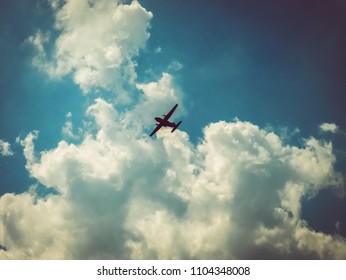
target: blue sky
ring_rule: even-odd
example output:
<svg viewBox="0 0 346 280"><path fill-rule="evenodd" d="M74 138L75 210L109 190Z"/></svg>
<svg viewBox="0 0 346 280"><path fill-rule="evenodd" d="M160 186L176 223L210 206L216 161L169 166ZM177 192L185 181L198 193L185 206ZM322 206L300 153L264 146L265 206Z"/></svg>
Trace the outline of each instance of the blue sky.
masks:
<svg viewBox="0 0 346 280"><path fill-rule="evenodd" d="M1 118L0 125L1 207L0 258L230 258L345 258L342 248L346 247L345 203L346 145L345 103L346 37L345 2L340 0L326 1L177 1L143 0L138 2L98 1L32 1L1 2L0 54ZM153 117L163 114L176 103L180 104L174 118L183 120L181 131L169 134L164 130L154 139L147 137L153 127ZM19 218L35 223L44 218L51 229L43 227L34 231L21 223ZM163 227L168 241L162 245L156 235ZM193 247L183 243L198 235ZM220 242L210 243L216 236L222 236ZM79 241L70 236L84 233ZM35 244L44 232L47 237ZM311 247L311 240L320 246ZM201 211L203 218L195 216ZM77 221L78 214L85 217Z"/></svg>

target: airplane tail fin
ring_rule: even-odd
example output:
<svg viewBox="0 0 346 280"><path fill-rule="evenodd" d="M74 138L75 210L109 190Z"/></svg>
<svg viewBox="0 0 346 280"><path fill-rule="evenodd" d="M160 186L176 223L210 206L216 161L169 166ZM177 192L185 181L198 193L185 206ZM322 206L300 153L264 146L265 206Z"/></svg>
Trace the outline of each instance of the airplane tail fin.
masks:
<svg viewBox="0 0 346 280"><path fill-rule="evenodd" d="M177 129L182 122L183 121L179 121L174 127L171 132L172 133Z"/></svg>

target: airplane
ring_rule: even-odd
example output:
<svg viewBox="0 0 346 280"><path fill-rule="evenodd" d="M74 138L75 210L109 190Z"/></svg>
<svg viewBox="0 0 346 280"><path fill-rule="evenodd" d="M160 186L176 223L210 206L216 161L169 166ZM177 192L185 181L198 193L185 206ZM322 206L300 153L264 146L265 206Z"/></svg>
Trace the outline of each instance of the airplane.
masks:
<svg viewBox="0 0 346 280"><path fill-rule="evenodd" d="M154 135L161 127L173 127L172 131L170 132L172 133L177 129L182 122L183 121L179 121L178 123L171 122L168 120L171 116L178 106L178 104L176 104L169 112L168 114L164 115L163 114L164 118L163 119L159 117L156 117L155 119L158 123L156 124L156 128L154 129L150 135L150 137Z"/></svg>

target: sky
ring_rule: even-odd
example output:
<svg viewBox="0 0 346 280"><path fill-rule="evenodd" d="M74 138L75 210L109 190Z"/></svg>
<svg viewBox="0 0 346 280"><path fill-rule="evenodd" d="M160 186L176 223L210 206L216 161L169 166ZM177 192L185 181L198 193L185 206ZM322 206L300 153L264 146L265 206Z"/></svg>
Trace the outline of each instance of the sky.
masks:
<svg viewBox="0 0 346 280"><path fill-rule="evenodd" d="M177 0L173 1L151 0L131 1L109 0L21 0L17 1L0 1L0 90L0 259L346 259L346 125L345 121L346 67L346 2L342 0L322 1ZM171 119L183 122L173 134L169 128L161 128L153 138L148 136L155 126L154 117L167 113L176 104L180 104Z"/></svg>

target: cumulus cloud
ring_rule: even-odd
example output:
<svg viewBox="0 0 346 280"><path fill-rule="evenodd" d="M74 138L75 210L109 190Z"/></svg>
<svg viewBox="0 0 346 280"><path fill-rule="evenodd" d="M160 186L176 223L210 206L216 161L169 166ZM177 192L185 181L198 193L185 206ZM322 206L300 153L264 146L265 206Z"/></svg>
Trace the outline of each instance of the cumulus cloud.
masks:
<svg viewBox="0 0 346 280"><path fill-rule="evenodd" d="M118 1L102 0L98 1L76 0L64 1L50 1L55 17L55 28L60 32L54 43L53 51L50 55L45 46L50 42L48 35L39 30L27 40L37 49L37 54L33 60L34 65L52 77L62 77L71 73L75 82L85 93L94 88L100 88L116 92L119 99L126 103L130 99L124 88L124 84L129 85L134 84L136 77L134 58L145 45L149 35L147 29L153 14L144 9L137 1L127 4L122 4Z"/></svg>
<svg viewBox="0 0 346 280"><path fill-rule="evenodd" d="M51 61L45 47L48 34L38 33L29 40L38 50L37 63L52 76L71 75L84 92L97 87L123 92L130 99L130 95L123 85L135 87L141 94L133 105L120 110L117 102L111 102L100 96L86 109L86 119L90 121L84 128L78 145L62 140L52 150L36 151L35 142L39 135L35 130L17 141L22 145L28 172L37 183L55 191L41 196L35 187L21 194L5 194L0 197L0 259L230 259L301 258L346 259L346 239L338 235L329 235L311 230L301 216L302 199L315 195L324 188L342 188L343 178L334 170L335 158L331 143L311 137L301 146L287 145L285 137L261 128L254 124L236 119L232 122L218 121L205 127L200 141L196 144L191 143L188 134L178 129L173 135L169 129L161 128L156 138L149 138L147 132L153 127L152 118L167 111L176 103L180 104L173 117L180 118L186 113L183 103L183 96L172 75L165 73L155 82L137 83L133 58L145 44L148 37L147 27L152 15L135 1L127 5L112 1L56 1L50 1L55 13L56 27L59 31ZM64 126L65 135L72 133L72 123Z"/></svg>
<svg viewBox="0 0 346 280"><path fill-rule="evenodd" d="M54 187L59 193L40 199L32 192L19 195L6 194L1 197L1 243L7 250L0 251L1 258L60 258L64 259L125 258L142 259L153 258L166 259L281 258L346 258L346 240L339 236L334 236L312 231L301 218L301 201L304 196L312 195L329 186L340 187L343 179L333 169L335 158L330 144L312 138L307 140L304 147L286 146L278 135L264 130L253 124L241 121L212 123L205 128L203 140L196 146L191 143L186 132L178 131L173 134L164 129L158 134L158 140L154 141L123 128L122 115L114 109L112 105L99 98L87 111L95 120L98 133L87 135L80 145L76 145L61 141L55 149L43 152L34 160L33 141L36 134L31 133L22 141L31 176L47 187Z"/></svg>
<svg viewBox="0 0 346 280"><path fill-rule="evenodd" d="M319 127L322 132L326 132L335 133L337 132L339 128L338 127L335 123L322 123Z"/></svg>
<svg viewBox="0 0 346 280"><path fill-rule="evenodd" d="M180 106L175 112L173 118L179 118L182 116L186 115L186 110L183 104L183 97L182 92L175 82L173 76L167 73L163 73L159 80L147 83L136 84L137 89L143 93L139 101L131 111L127 112L125 119L126 124L130 126L136 126L139 131L146 127L152 126L154 117L167 113L172 108L174 104L178 103Z"/></svg>
<svg viewBox="0 0 346 280"><path fill-rule="evenodd" d="M79 137L78 135L74 133L74 129L72 119L71 121L72 113L70 112L69 111L66 115L67 119L62 129L62 134L66 137L72 139L78 139Z"/></svg>
<svg viewBox="0 0 346 280"><path fill-rule="evenodd" d="M41 30L38 30L35 34L29 37L27 41L31 44L32 44L36 51L37 51L37 55L38 56L34 57L34 61L33 61L36 66L40 66L39 65L42 59L46 59L46 52L45 50L46 46L45 46L49 41L49 33L43 34Z"/></svg>
<svg viewBox="0 0 346 280"><path fill-rule="evenodd" d="M27 166L28 168L36 161L36 157L34 151L34 140L37 139L38 135L39 132L35 130L35 131L30 132L24 139L21 139L17 138L16 141L22 146L23 146L24 155L27 161Z"/></svg>
<svg viewBox="0 0 346 280"><path fill-rule="evenodd" d="M13 152L12 152L10 143L9 143L5 141L0 139L0 155L3 156L9 156L13 155Z"/></svg>

